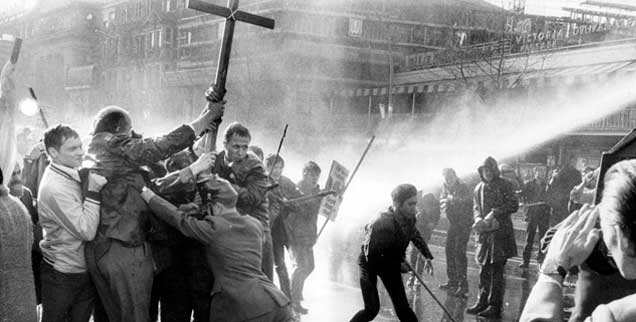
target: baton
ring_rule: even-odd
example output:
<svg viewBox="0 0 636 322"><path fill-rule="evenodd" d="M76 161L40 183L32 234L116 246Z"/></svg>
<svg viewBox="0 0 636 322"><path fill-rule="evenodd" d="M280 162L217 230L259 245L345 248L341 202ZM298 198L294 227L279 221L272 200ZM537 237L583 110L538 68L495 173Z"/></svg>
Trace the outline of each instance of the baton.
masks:
<svg viewBox="0 0 636 322"><path fill-rule="evenodd" d="M451 320L453 322L457 322L452 315L444 306L433 293L428 287L421 277L413 268L409 262L405 260L404 262L411 271L414 276L418 279L421 284L442 309L448 316Z"/></svg>
<svg viewBox="0 0 636 322"><path fill-rule="evenodd" d="M46 129L47 128L48 130L49 124L45 116L42 108L41 108L38 103L38 108L40 117ZM34 91L32 87L28 87L29 92L31 96L36 102L38 101Z"/></svg>
<svg viewBox="0 0 636 322"><path fill-rule="evenodd" d="M283 134L279 143L274 161L270 167L269 172L268 172L271 179L271 172L276 164L279 156L280 151L282 147L284 140L285 139L288 127L288 124L286 124L284 129Z"/></svg>
<svg viewBox="0 0 636 322"><path fill-rule="evenodd" d="M341 193L340 192L340 196L343 196L351 182L358 170L361 164L375 139L375 136L376 135L372 136L366 148L363 153L354 170L352 174ZM324 222L316 237L315 243L318 239L329 221L330 217L327 217Z"/></svg>
<svg viewBox="0 0 636 322"><path fill-rule="evenodd" d="M10 61L12 64L16 64L18 60L22 42L22 39L20 38L16 38L14 42L14 44Z"/></svg>

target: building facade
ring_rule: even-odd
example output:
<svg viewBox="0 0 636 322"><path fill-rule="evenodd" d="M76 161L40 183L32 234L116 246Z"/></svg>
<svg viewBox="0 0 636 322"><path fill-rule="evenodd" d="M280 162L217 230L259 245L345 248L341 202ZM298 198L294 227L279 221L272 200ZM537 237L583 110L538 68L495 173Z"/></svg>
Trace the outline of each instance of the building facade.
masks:
<svg viewBox="0 0 636 322"><path fill-rule="evenodd" d="M228 117L267 127L275 127L285 123L284 116L323 118L334 105L339 90L366 86L380 86L386 82L392 65L400 65L405 55L448 48L461 39L466 45L495 39L504 20L501 9L481 1L400 1L390 5L380 0L333 1L241 0L242 10L276 19L276 28L272 31L238 22L236 30L228 81ZM116 104L128 108L143 126L152 119L184 120L198 114L204 102L203 93L214 78L224 19L186 8L186 0L109 0L97 1L64 0L60 1L40 1L27 10L16 10L0 17L0 32L25 38L21 66L24 82L34 88L42 102L69 113L59 119L84 119L104 105Z"/></svg>

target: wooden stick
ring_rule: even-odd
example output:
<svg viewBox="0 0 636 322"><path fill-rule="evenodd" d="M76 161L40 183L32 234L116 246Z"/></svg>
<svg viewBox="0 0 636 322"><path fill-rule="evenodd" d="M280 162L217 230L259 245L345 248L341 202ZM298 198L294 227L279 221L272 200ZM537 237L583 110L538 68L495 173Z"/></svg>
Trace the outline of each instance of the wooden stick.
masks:
<svg viewBox="0 0 636 322"><path fill-rule="evenodd" d="M346 191L351 183L360 166L362 162L366 156L371 146L375 139L375 136L372 136L366 148L358 162L352 174L340 195L343 196ZM316 238L316 242L324 230L324 229L329 221L330 218L326 218L325 221L322 226L318 233Z"/></svg>

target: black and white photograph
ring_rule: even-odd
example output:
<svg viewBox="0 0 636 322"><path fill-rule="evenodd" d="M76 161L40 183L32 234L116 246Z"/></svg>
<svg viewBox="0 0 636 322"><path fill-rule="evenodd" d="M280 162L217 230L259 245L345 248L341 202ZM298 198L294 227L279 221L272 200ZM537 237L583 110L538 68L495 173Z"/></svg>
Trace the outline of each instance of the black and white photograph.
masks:
<svg viewBox="0 0 636 322"><path fill-rule="evenodd" d="M579 322L636 322L636 0L0 0L0 322Z"/></svg>

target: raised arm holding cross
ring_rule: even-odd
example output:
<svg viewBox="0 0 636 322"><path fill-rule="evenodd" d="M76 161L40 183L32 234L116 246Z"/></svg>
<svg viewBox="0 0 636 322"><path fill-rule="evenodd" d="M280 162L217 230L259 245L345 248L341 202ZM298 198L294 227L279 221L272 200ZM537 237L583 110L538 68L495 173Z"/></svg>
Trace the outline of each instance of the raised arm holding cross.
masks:
<svg viewBox="0 0 636 322"><path fill-rule="evenodd" d="M241 21L256 25L270 29L274 28L275 21L272 19L251 14L238 10L239 0L228 0L228 6L224 7L212 4L199 0L189 0L187 8L207 13L224 17L226 20L224 26L224 33L217 64L217 69L214 83L210 87L206 92L206 97L209 102L218 102L222 101L226 93L225 87L234 32L235 21ZM217 131L206 134L205 151L215 151ZM220 125L221 118L217 121Z"/></svg>

